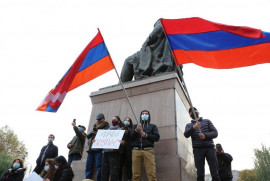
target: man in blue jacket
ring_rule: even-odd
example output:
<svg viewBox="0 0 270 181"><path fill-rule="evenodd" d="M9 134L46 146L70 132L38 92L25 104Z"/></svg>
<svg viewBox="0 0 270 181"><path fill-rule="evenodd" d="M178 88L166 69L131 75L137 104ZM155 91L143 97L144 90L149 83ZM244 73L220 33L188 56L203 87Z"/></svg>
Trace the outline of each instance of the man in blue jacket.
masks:
<svg viewBox="0 0 270 181"><path fill-rule="evenodd" d="M131 144L133 148L132 153L132 181L140 181L142 163L143 161L145 167L147 176L149 181L156 181L156 168L154 152L154 142L160 141L159 140L160 136L156 125L154 124L150 124L151 117L150 116L150 112L146 110L145 110L141 112L140 117L140 124L137 124L132 127L130 138L131 138Z"/></svg>
<svg viewBox="0 0 270 181"><path fill-rule="evenodd" d="M53 158L53 159L57 157L58 155L58 147L53 144L55 137L53 134L50 134L48 137L48 144L44 146L41 150L40 154L36 161L36 165L37 164L34 170L37 174L40 174L42 171L45 165L45 160L48 158Z"/></svg>
<svg viewBox="0 0 270 181"><path fill-rule="evenodd" d="M220 181L220 179L218 173L218 164L216 156L216 151L214 147L215 146L213 140L215 138L219 135L217 130L210 120L199 117L199 113L197 109L193 106L194 112L194 114L192 108L189 109L189 113L191 118L192 118L191 123L187 124L185 129L184 136L187 138L191 137L192 141L193 151L194 156L195 166L197 170L197 181L204 181L205 175L205 158L207 161L209 166L212 179L212 181Z"/></svg>

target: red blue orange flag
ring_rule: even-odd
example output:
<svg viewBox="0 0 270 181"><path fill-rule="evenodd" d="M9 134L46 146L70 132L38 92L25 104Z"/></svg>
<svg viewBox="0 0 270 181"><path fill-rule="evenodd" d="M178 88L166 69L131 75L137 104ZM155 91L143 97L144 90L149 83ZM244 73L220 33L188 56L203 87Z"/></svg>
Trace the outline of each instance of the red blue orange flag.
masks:
<svg viewBox="0 0 270 181"><path fill-rule="evenodd" d="M85 48L81 53L73 64L62 78L58 83L55 88L50 91L37 109L39 111L53 112L57 112L65 97L68 92L99 76L115 68L101 34L99 30L97 34L94 38Z"/></svg>
<svg viewBox="0 0 270 181"><path fill-rule="evenodd" d="M224 69L248 66L270 62L270 33L261 31L261 30L248 27L234 26L227 25L216 23L202 19L203 18L193 17L195 18L175 19L161 19L162 24L177 65L189 63L193 63L206 68Z"/></svg>

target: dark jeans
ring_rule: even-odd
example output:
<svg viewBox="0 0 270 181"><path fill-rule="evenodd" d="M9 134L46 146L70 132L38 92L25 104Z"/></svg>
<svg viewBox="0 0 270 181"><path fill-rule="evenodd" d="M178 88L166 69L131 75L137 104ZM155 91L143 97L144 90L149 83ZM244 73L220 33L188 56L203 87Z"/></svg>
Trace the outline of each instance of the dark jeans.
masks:
<svg viewBox="0 0 270 181"><path fill-rule="evenodd" d="M86 161L85 178L88 179L92 179L93 175L94 168L94 164L96 167L96 171L97 181L101 181L101 175L102 159L102 151L90 151L92 152L88 152L87 161Z"/></svg>
<svg viewBox="0 0 270 181"><path fill-rule="evenodd" d="M224 179L221 178L221 181L232 181L232 178Z"/></svg>
<svg viewBox="0 0 270 181"><path fill-rule="evenodd" d="M204 181L205 175L205 158L207 161L209 166L212 179L212 181L220 181L220 179L218 175L218 164L216 156L216 152L213 146L212 148L193 148L195 166L197 170L197 181Z"/></svg>
<svg viewBox="0 0 270 181"><path fill-rule="evenodd" d="M68 158L68 164L71 165L72 161L77 160L81 160L81 155L78 153L77 153L70 155Z"/></svg>
<svg viewBox="0 0 270 181"><path fill-rule="evenodd" d="M125 146L122 155L121 153L120 169L119 180L122 180L122 170L125 166L125 173L124 173L129 181L130 180L132 179L132 150L131 146Z"/></svg>
<svg viewBox="0 0 270 181"><path fill-rule="evenodd" d="M120 162L120 153L118 151L115 151L111 152L104 152L103 157L102 172L101 177L101 181L109 181L109 179L110 177L110 181L119 181Z"/></svg>

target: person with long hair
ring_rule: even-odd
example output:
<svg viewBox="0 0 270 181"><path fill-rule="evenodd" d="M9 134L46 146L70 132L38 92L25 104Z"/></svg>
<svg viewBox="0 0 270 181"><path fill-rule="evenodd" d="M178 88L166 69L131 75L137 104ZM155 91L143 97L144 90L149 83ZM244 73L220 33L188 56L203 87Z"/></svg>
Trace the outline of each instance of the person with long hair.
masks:
<svg viewBox="0 0 270 181"><path fill-rule="evenodd" d="M123 145L125 144L124 137L123 140L120 141L120 145L119 149L104 149L103 162L101 172L101 181L119 181L120 175L120 170L121 154L123 150ZM110 126L108 130L121 130L121 126L120 126L122 122L119 116L114 116L112 119L112 126Z"/></svg>
<svg viewBox="0 0 270 181"><path fill-rule="evenodd" d="M125 167L125 171L124 174L126 174L126 177L128 181L131 181L132 179L132 150L130 134L131 130L133 126L133 123L131 118L130 117L126 117L123 122L125 133L125 139L126 141L123 148L123 152L121 155L120 172L120 180L122 180L122 171L123 167Z"/></svg>
<svg viewBox="0 0 270 181"><path fill-rule="evenodd" d="M24 175L25 175L25 171L26 169L24 167L23 160L18 158L13 161L10 169L8 169L1 179L0 181L23 181Z"/></svg>
<svg viewBox="0 0 270 181"><path fill-rule="evenodd" d="M46 159L44 168L40 175L44 180L45 181L52 181L54 177L56 170L54 164L55 166L54 161L54 159Z"/></svg>
<svg viewBox="0 0 270 181"><path fill-rule="evenodd" d="M53 180L54 181L72 181L72 180L74 176L74 174L71 167L70 166L67 162L67 161L64 156L59 156L55 158L55 165L56 171L55 176Z"/></svg>

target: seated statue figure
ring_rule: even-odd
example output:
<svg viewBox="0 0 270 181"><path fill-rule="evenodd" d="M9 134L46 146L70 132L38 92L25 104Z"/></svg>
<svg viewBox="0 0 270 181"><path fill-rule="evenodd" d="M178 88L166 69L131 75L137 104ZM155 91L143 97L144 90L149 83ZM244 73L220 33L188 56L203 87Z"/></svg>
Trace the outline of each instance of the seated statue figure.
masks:
<svg viewBox="0 0 270 181"><path fill-rule="evenodd" d="M121 75L120 77L122 82L132 81L132 79L138 80L153 76L167 72L175 71L179 74L183 75L182 70L182 65L179 66L180 73L177 69L167 40L162 27L160 20L155 23L153 30L149 36L143 44L141 50L130 56L126 59L122 68ZM179 76L180 80L182 78Z"/></svg>

